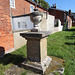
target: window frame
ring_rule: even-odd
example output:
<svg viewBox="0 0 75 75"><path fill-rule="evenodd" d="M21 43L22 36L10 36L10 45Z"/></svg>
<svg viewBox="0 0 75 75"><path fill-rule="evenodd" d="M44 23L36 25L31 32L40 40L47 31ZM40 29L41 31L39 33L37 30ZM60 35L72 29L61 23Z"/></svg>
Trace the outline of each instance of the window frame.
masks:
<svg viewBox="0 0 75 75"><path fill-rule="evenodd" d="M10 0L10 6L11 8L15 8L15 0Z"/></svg>
<svg viewBox="0 0 75 75"><path fill-rule="evenodd" d="M32 5L30 5L30 13L34 12L34 6ZM33 7L33 11L32 8L31 7Z"/></svg>

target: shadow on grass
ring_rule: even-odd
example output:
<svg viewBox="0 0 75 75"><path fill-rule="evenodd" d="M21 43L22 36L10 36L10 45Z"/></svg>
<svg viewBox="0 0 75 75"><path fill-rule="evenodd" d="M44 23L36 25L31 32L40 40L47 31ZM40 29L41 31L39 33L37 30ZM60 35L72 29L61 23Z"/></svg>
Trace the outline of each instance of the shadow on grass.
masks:
<svg viewBox="0 0 75 75"><path fill-rule="evenodd" d="M73 32L71 36L66 36L66 39L75 39L75 32Z"/></svg>
<svg viewBox="0 0 75 75"><path fill-rule="evenodd" d="M75 41L74 43L71 43L65 42L66 45L75 45Z"/></svg>
<svg viewBox="0 0 75 75"><path fill-rule="evenodd" d="M42 71L35 69L32 67L26 66L22 64L25 60L26 61L28 60L25 58L22 57L24 56L12 54L7 54L2 58L0 60L0 64L6 65L11 64L17 65L18 67L23 68L29 71L30 70L36 73L42 74Z"/></svg>
<svg viewBox="0 0 75 75"><path fill-rule="evenodd" d="M27 59L23 58L23 56L19 55L11 54L7 54L2 58L0 60L0 64L7 65L11 63L15 65L18 65L19 67L20 63L21 63L25 60Z"/></svg>
<svg viewBox="0 0 75 75"><path fill-rule="evenodd" d="M68 29L65 31L75 31L75 29Z"/></svg>
<svg viewBox="0 0 75 75"><path fill-rule="evenodd" d="M75 39L75 36L66 36L67 39Z"/></svg>

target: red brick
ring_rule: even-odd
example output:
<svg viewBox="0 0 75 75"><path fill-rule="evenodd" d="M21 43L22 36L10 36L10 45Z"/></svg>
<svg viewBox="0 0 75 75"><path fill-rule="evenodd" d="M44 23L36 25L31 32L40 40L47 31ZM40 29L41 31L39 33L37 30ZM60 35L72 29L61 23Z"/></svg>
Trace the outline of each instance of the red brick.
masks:
<svg viewBox="0 0 75 75"><path fill-rule="evenodd" d="M3 10L0 10L0 14L3 13Z"/></svg>
<svg viewBox="0 0 75 75"><path fill-rule="evenodd" d="M14 42L12 30L11 20L10 17L11 19L10 14L10 7L9 0L0 0L0 46L4 47L5 50L8 50L14 47ZM13 8L11 8L11 12L13 16L22 15L24 15L24 11L25 13L26 14L30 14L30 4L32 4L35 8L35 5L26 1L27 0L15 0L15 9ZM43 9L39 8L37 8L41 11L45 11ZM24 10L25 7L25 12Z"/></svg>
<svg viewBox="0 0 75 75"><path fill-rule="evenodd" d="M11 11L13 16L24 15L24 11L26 15L27 14L30 14L30 5L33 5L35 9L35 4L28 2L26 1L28 0L15 0L15 9L12 8ZM41 8L37 8L41 11L44 12L45 10ZM25 12L24 10L25 7Z"/></svg>
<svg viewBox="0 0 75 75"><path fill-rule="evenodd" d="M14 43L13 36L11 23L10 16L10 9L9 0L1 0L0 3L0 47L2 47L6 50L12 49L14 47ZM10 33L11 33L11 34L10 35Z"/></svg>
<svg viewBox="0 0 75 75"><path fill-rule="evenodd" d="M64 14L65 14L67 13L62 10L56 9L49 9L49 14L55 16L55 19L60 19L62 25L66 24L65 23L64 17L65 19ZM67 15L68 28L70 28L72 26L72 22L71 24L72 20L70 17L70 16Z"/></svg>
<svg viewBox="0 0 75 75"><path fill-rule="evenodd" d="M1 7L0 5L0 9L3 9L2 5Z"/></svg>
<svg viewBox="0 0 75 75"><path fill-rule="evenodd" d="M4 20L4 18L0 18L0 20Z"/></svg>

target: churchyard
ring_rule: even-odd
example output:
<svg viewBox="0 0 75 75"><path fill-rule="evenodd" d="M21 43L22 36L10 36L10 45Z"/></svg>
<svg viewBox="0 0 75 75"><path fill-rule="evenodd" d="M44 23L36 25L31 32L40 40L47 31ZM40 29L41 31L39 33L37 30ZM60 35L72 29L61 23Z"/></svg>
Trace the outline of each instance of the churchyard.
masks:
<svg viewBox="0 0 75 75"><path fill-rule="evenodd" d="M63 75L74 75L75 73L75 27L74 27L70 29L69 30L57 32L53 34L52 34L49 36L48 37L47 42L48 40L47 44L48 56L53 57L51 56L59 58L64 60L64 70L65 68L64 73ZM24 46L13 52L5 55L2 59L1 57L0 64L0 75L3 75L7 73L8 69L10 70L11 66L13 68L12 66L14 65L15 66L16 65L20 67L18 68L21 68L20 64L24 59L25 58L27 57L27 53L26 48L27 45ZM32 72L32 71L24 69L21 69L17 72L21 72L18 74L22 75L25 75L29 73L32 74L36 75ZM58 75L58 73L55 73L55 75ZM15 73L15 71L10 74L14 73L13 74ZM14 69L17 71L15 67ZM62 68L62 65L58 65L61 66Z"/></svg>

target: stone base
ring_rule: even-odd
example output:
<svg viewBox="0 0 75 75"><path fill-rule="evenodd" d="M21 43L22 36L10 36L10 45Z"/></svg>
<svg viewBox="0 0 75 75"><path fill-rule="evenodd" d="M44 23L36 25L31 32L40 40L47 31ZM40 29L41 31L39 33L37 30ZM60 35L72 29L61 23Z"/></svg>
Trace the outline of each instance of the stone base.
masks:
<svg viewBox="0 0 75 75"><path fill-rule="evenodd" d="M28 69L35 70L33 71L38 72L44 74L48 67L49 67L51 60L52 62L52 57L51 59L48 55L44 60L43 62L38 63L36 62L24 61L22 64L23 67Z"/></svg>

